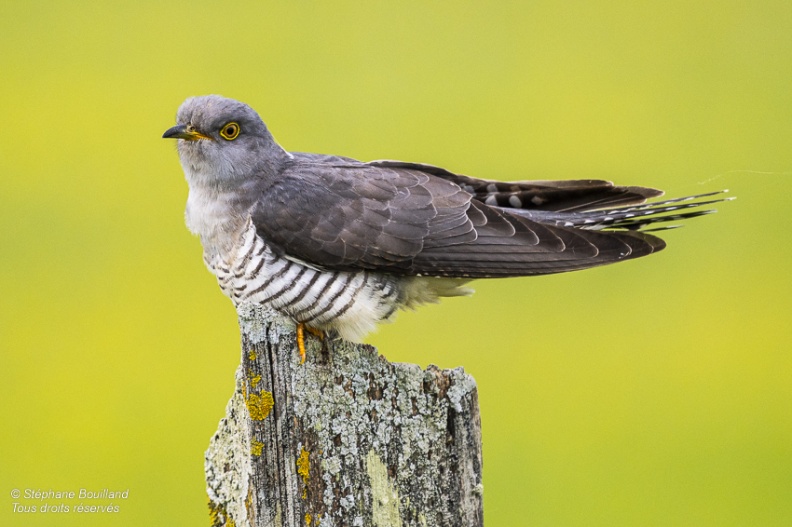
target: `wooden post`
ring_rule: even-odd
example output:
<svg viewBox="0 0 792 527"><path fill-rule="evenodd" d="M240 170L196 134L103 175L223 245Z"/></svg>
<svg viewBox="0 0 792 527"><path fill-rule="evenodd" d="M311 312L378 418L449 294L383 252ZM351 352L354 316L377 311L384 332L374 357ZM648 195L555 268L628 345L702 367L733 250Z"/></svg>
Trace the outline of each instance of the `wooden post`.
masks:
<svg viewBox="0 0 792 527"><path fill-rule="evenodd" d="M475 381L461 369L442 370L430 365L425 371L415 364L389 364L372 346L351 344L341 341L323 341L306 333L307 359L301 366L295 344L294 325L265 308L246 305L238 309L242 340L242 363L236 373L236 389L206 453L205 468L212 526L244 527L308 527L483 526L481 430Z"/></svg>

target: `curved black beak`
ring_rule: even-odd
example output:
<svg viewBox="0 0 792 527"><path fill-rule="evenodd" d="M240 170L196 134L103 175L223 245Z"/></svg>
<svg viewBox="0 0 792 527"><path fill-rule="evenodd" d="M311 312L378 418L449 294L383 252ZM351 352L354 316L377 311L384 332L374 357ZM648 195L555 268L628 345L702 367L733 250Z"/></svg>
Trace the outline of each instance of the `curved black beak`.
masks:
<svg viewBox="0 0 792 527"><path fill-rule="evenodd" d="M172 127L165 131L162 137L167 138L183 139L192 141L202 139L209 139L209 137L186 125L183 124Z"/></svg>

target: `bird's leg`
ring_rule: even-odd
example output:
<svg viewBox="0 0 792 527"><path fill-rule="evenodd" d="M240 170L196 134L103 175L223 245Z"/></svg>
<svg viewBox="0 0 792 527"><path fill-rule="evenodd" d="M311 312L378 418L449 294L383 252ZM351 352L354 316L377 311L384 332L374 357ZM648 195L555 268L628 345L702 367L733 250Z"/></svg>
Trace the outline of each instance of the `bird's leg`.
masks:
<svg viewBox="0 0 792 527"><path fill-rule="evenodd" d="M304 338L304 334L305 324L300 322L296 327L296 339L299 352L300 356L300 364L304 363L306 358L306 354Z"/></svg>
<svg viewBox="0 0 792 527"><path fill-rule="evenodd" d="M300 364L304 363L306 358L305 339L305 330L322 340L324 340L324 333L320 330L308 326L301 322L298 322L296 328L296 339L300 357Z"/></svg>

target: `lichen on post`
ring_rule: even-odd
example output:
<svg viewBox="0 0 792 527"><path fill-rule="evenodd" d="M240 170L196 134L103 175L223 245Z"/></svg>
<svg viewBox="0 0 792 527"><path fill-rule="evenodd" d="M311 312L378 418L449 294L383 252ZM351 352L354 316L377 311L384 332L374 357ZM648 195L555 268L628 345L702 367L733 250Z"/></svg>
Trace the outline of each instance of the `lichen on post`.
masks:
<svg viewBox="0 0 792 527"><path fill-rule="evenodd" d="M266 308L246 304L238 309L242 340L242 363L236 373L236 389L206 453L207 486L213 525L299 527L476 526L483 525L481 432L475 381L460 368L444 371L430 365L425 371L416 365L389 363L370 346L308 337L308 359L302 365L296 351L294 325Z"/></svg>

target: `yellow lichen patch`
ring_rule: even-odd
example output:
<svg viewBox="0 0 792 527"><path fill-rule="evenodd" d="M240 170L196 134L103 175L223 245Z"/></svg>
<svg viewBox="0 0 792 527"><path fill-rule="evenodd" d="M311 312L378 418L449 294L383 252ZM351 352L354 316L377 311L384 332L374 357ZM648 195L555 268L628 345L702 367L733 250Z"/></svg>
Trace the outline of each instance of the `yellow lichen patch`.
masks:
<svg viewBox="0 0 792 527"><path fill-rule="evenodd" d="M271 411L274 405L274 400L272 394L266 391L263 391L259 394L250 394L247 398L246 403L251 419L256 421L260 421L266 418Z"/></svg>
<svg viewBox="0 0 792 527"><path fill-rule="evenodd" d="M305 499L307 498L307 489L309 477L310 467L309 453L303 446L299 455L296 461L297 469L297 473L301 476L306 487L303 489L302 498Z"/></svg>
<svg viewBox="0 0 792 527"><path fill-rule="evenodd" d="M210 527L218 527L233 526L234 522L228 516L227 511L223 505L214 503L210 498L208 504L210 515Z"/></svg>
<svg viewBox="0 0 792 527"><path fill-rule="evenodd" d="M251 361L255 361L257 357L255 350L251 349L248 354L248 359Z"/></svg>
<svg viewBox="0 0 792 527"><path fill-rule="evenodd" d="M251 377L250 381L253 388L255 388L262 378L261 375L256 375L252 377Z"/></svg>
<svg viewBox="0 0 792 527"><path fill-rule="evenodd" d="M219 517L220 509L214 505L214 504L210 499L208 502L209 513L210 527L217 527L221 525L221 521Z"/></svg>
<svg viewBox="0 0 792 527"><path fill-rule="evenodd" d="M310 513L306 513L305 516L305 522L306 526L310 527L310 526L312 522L312 517Z"/></svg>
<svg viewBox="0 0 792 527"><path fill-rule="evenodd" d="M256 440L251 441L251 455L256 456L261 456L263 449L264 445L263 443Z"/></svg>

